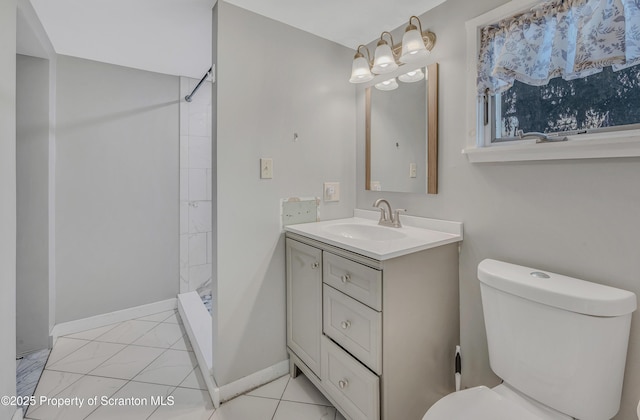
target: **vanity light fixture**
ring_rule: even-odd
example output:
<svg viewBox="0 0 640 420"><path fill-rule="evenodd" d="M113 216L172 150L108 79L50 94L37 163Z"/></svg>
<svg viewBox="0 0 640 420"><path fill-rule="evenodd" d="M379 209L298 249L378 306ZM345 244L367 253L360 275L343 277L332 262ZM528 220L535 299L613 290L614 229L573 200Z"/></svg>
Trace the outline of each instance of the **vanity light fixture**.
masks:
<svg viewBox="0 0 640 420"><path fill-rule="evenodd" d="M436 35L430 31L422 31L421 23L418 17L411 16L403 38L402 44L393 46L393 38L390 32L386 31L382 32L374 54L374 59L372 64L368 48L363 45L358 46L352 66L351 83L363 83L372 80L375 74L385 74L393 71L403 64L414 62L428 55L435 45ZM402 75L399 80L408 82L422 80L422 78L414 80L410 76L403 77ZM367 51L368 60L361 51L362 47ZM387 33L390 43L384 38ZM413 21L417 21L417 27Z"/></svg>
<svg viewBox="0 0 640 420"><path fill-rule="evenodd" d="M388 91L392 90L397 89L399 85L398 84L395 78L392 78L376 84L375 83L375 88L380 89L378 90Z"/></svg>

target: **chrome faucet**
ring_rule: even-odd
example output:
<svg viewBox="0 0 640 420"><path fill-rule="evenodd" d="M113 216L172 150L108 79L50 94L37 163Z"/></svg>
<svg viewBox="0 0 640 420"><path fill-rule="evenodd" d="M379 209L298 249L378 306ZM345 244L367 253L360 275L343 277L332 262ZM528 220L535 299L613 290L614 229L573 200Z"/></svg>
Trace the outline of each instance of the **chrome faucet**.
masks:
<svg viewBox="0 0 640 420"><path fill-rule="evenodd" d="M383 199L379 199L374 202L373 207L379 208L381 212L380 218L378 224L382 226L394 227L398 228L402 227L399 217L401 211L406 211L406 209L397 209L393 211L390 204L387 200ZM379 204L386 204L387 209L381 208Z"/></svg>

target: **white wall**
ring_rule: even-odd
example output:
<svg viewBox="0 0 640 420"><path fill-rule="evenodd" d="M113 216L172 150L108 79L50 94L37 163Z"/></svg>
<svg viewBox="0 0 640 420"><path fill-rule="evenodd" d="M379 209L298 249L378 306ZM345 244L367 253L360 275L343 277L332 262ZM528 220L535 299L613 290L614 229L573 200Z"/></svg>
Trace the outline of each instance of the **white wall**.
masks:
<svg viewBox="0 0 640 420"><path fill-rule="evenodd" d="M424 26L437 34L438 40L431 56L440 63L440 153L439 194L435 196L369 192L364 190L363 129L358 132L358 208L369 208L376 198L387 197L394 207L407 208L409 214L460 221L464 222L465 237L460 258L461 341L463 354L463 385L470 386L481 384L495 385L498 381L489 368L479 288L476 275L477 265L483 258L493 258L535 267L629 290L640 296L640 260L638 256L640 229L638 206L640 202L640 159L632 158L477 164L472 164L460 153L468 137L464 111L466 96L466 42L465 21L488 11L505 2L501 0L483 0L476 2L450 0L421 17ZM636 418L635 411L640 395L640 313L636 312L633 318L621 410L615 419L628 420ZM363 109L362 100L358 106Z"/></svg>
<svg viewBox="0 0 640 420"><path fill-rule="evenodd" d="M23 354L48 347L49 327L49 215L48 195L49 177L49 60L33 57L18 55L17 60L17 222L17 286L16 293L17 343L17 354Z"/></svg>
<svg viewBox="0 0 640 420"><path fill-rule="evenodd" d="M322 196L323 181L339 181L341 185L341 202L320 205L322 220L351 216L355 201L355 89L347 82L353 52L349 49L223 2L218 2L217 15L214 9L214 41L214 60L217 64L217 81L214 90L214 142L215 180L213 190L217 197L213 232L217 232L217 255L214 259L214 375L218 385L223 385L287 359L285 348L285 284L284 243L280 223L280 198ZM273 157L274 175L272 180L259 179L259 157ZM297 142L293 141L295 131L299 136Z"/></svg>
<svg viewBox="0 0 640 420"><path fill-rule="evenodd" d="M16 0L0 1L0 329L4 337L0 342L0 395L14 396L16 391L15 369L16 344L15 340L16 324L16 308L15 304L16 282L16 116L16 19L17 8ZM11 419L16 407L0 405L0 418Z"/></svg>
<svg viewBox="0 0 640 420"><path fill-rule="evenodd" d="M48 317L48 326L50 332L55 324L55 139L56 103L56 67L57 55L41 22L29 0L18 0L16 51L19 54L46 59L48 64L48 73L47 82L49 93L47 100L48 104L49 115L47 123L48 127L48 162L46 162L48 183L48 199L47 203L48 215L48 258L48 290L49 298L47 304L49 312Z"/></svg>
<svg viewBox="0 0 640 420"><path fill-rule="evenodd" d="M56 323L69 321L172 298L177 294L179 273L179 214L178 210L179 136L178 122L179 82L177 77L154 73L64 56L58 56L57 68L56 251Z"/></svg>

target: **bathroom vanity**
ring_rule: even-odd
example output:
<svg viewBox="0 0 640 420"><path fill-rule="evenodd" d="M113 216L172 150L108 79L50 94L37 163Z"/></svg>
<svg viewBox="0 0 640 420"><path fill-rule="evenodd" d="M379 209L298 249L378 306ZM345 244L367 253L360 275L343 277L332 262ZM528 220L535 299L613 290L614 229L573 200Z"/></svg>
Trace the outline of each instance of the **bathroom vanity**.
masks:
<svg viewBox="0 0 640 420"><path fill-rule="evenodd" d="M348 419L377 420L419 419L434 402L454 390L454 351L459 339L458 242L462 240L462 223L402 216L403 228L382 227L377 225L377 213L357 210L355 218L288 226L286 232L287 314L287 342L292 377L302 371Z"/></svg>

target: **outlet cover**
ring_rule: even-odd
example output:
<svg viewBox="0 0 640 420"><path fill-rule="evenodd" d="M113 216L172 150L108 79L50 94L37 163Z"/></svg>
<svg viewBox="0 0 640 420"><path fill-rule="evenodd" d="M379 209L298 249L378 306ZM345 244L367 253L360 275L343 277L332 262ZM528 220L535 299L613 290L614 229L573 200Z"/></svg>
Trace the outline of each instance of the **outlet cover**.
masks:
<svg viewBox="0 0 640 420"><path fill-rule="evenodd" d="M340 201L340 182L325 182L323 192L324 190L324 202L335 202Z"/></svg>

